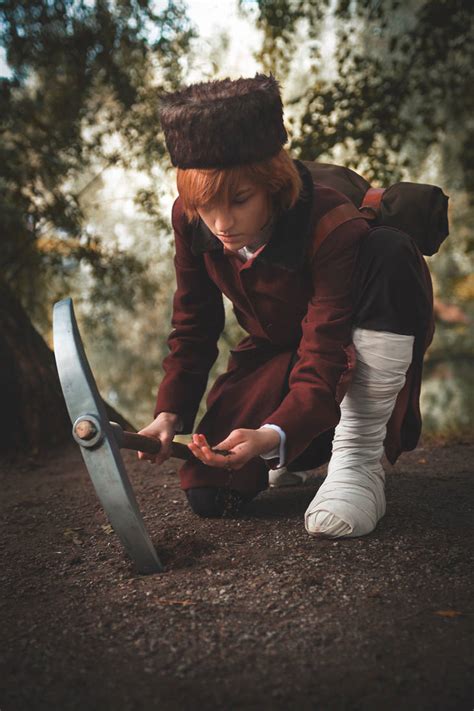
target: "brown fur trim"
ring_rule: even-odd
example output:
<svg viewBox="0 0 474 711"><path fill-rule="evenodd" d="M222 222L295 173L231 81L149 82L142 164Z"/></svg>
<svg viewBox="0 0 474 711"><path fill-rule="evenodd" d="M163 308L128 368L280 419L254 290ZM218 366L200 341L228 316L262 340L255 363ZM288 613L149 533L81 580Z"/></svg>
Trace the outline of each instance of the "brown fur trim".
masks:
<svg viewBox="0 0 474 711"><path fill-rule="evenodd" d="M287 135L283 122L283 110L278 83L274 77L256 73L255 78L226 79L194 84L182 90L162 96L160 102L160 117L172 163L181 168L222 168L264 160L277 154L287 140Z"/></svg>

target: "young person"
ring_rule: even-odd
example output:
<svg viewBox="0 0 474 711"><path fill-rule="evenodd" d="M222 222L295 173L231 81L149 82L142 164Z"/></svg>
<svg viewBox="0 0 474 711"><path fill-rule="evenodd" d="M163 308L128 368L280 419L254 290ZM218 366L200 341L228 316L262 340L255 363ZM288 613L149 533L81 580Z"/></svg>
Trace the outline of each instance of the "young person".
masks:
<svg viewBox="0 0 474 711"><path fill-rule="evenodd" d="M217 342L224 325L223 294L231 301L238 321L248 335L232 350L227 371L218 378L208 394L206 412L188 446L194 455L180 470L181 485L194 512L205 517L238 513L270 480L275 485L298 483L307 470L329 461L328 475L305 513L305 527L311 535L347 537L369 534L385 512L384 473L380 460L384 449L393 463L402 450L415 448L420 432L419 394L423 355L432 334L432 296L426 266L411 237L395 229L379 227L373 230L343 194L312 181L310 172L299 160L292 160L283 147L287 139L278 84L273 77L257 74L254 78L208 82L193 85L163 97L160 114L168 149L177 172L178 197L172 209L177 287L173 303L172 330L153 422L140 432L162 442L160 456L138 455L162 463L169 455L170 444L176 432L191 433L210 370L217 356ZM332 217L347 204L348 221L331 228Z"/></svg>

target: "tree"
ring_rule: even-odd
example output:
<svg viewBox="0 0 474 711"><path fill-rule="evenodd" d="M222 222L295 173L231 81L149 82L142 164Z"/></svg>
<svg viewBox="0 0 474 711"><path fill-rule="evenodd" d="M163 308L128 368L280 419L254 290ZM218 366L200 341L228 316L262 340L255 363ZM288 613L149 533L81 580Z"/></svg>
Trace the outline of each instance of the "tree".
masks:
<svg viewBox="0 0 474 711"><path fill-rule="evenodd" d="M37 324L49 320L44 296L46 287L61 296L69 279L86 264L105 299L132 305L135 299L146 297L150 289L145 266L139 257L101 243L100 235L90 235L85 228L80 203L80 190L70 189L83 176L113 164L150 166L164 154L163 142L157 128L157 94L161 88L171 89L181 82L180 56L187 51L192 34L181 0L171 0L159 12L151 0L124 0L118 3L107 0L62 0L52 3L47 0L5 0L0 7L0 35L12 75L0 82L1 118L0 168L2 251L0 258L0 323L8 329L8 311L14 302L17 314L23 306ZM11 366L19 356L18 332L3 333L2 362ZM13 396L2 400L2 411L14 418L25 418ZM42 386L40 378L34 376L35 366L31 360L31 381L26 399L34 400ZM156 214L153 195L141 195L142 203ZM29 320L23 311L20 318L26 330ZM55 420L48 411L41 413L46 420ZM42 443L36 440L24 444L35 447Z"/></svg>
<svg viewBox="0 0 474 711"><path fill-rule="evenodd" d="M276 72L282 81L288 78L298 49L305 43L307 61L298 91L294 91L293 103L297 105L300 119L296 124L292 149L307 159L329 154L337 147L346 147L348 161L356 166L361 157L367 157L367 174L375 180L386 181L400 176L406 168L415 172L428 149L435 144L445 147L444 161L461 167L464 186L472 194L474 186L474 128L471 118L474 112L474 97L471 89L474 77L474 6L466 0L421 0L408 4L395 0L338 0L334 5L326 0L314 3L303 0L255 0L258 11L257 22L264 34L263 46L257 55L265 69ZM328 23L337 40L333 59L323 52L321 42ZM248 3L241 0L241 7L244 12ZM454 135L457 141L455 147L450 140ZM327 72L332 59L334 70Z"/></svg>

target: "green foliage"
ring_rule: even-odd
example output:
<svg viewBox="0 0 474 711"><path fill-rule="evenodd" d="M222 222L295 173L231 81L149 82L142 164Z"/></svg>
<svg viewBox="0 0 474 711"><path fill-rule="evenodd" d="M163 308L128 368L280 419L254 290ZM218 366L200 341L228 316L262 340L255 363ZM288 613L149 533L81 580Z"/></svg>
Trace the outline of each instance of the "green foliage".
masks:
<svg viewBox="0 0 474 711"><path fill-rule="evenodd" d="M472 90L474 79L474 5L466 0L422 0L409 4L393 0L338 0L333 7L329 2L308 3L303 0L262 1L253 3L259 8L258 23L265 35L261 59L265 67L279 67L281 80L288 76L297 51L303 44L310 61L298 96L294 98L302 118L295 123L295 137L291 148L305 159L330 158L335 149L344 149L345 162L355 168L362 165L368 178L385 183L399 179L409 171L414 175L431 146L439 144L462 173L463 186L471 193L474 187L473 153L474 149L474 94ZM320 53L311 55L311 47L327 28L336 36L335 65L330 73Z"/></svg>
<svg viewBox="0 0 474 711"><path fill-rule="evenodd" d="M272 72L281 82L286 78L293 57L298 47L301 29L304 33L306 52L314 63L319 57L319 38L326 13L330 4L329 0L314 2L306 0L256 0L252 2L245 0L238 0L239 7L244 14L257 6L258 12L256 19L256 26L263 31L263 39L262 46L254 53L264 72Z"/></svg>
<svg viewBox="0 0 474 711"><path fill-rule="evenodd" d="M180 56L187 50L192 35L182 2L170 0L159 12L152 1L70 0L4 0L0 8L0 35L13 76L0 80L1 119L0 168L2 249L0 269L3 279L13 288L36 319L42 321L43 288L53 285L59 294L86 264L103 298L131 307L135 299L147 297L146 269L137 256L110 245L104 246L100 234L89 235L85 228L79 183L113 165L149 169L164 156L164 146L157 128L157 91L172 88L181 82Z"/></svg>

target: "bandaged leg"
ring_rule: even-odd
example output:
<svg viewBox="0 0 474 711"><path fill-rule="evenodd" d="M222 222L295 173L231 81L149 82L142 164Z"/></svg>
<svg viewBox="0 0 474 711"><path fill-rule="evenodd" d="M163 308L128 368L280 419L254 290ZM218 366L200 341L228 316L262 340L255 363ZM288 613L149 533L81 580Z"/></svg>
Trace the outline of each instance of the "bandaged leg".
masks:
<svg viewBox="0 0 474 711"><path fill-rule="evenodd" d="M380 460L382 456L387 423L393 410L397 395L405 383L406 372L412 360L414 336L356 328L352 334L357 356L357 362L353 380L341 404L341 418L334 435L332 453L326 478L305 513L305 527L309 534L333 537L354 537L371 533L385 512L385 475Z"/></svg>

